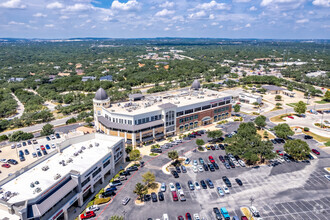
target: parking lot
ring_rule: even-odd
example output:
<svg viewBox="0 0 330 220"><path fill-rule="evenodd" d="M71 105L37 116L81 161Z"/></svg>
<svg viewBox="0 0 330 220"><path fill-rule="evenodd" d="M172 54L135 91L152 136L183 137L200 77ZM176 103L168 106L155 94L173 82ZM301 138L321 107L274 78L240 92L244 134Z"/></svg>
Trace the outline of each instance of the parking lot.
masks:
<svg viewBox="0 0 330 220"><path fill-rule="evenodd" d="M193 160L202 157L207 163L209 154L213 156L220 169L214 172L206 171L194 173L191 166L187 166L187 173L179 173L180 178L175 178L171 175L162 172L161 166L171 161L167 158L167 153L156 158L157 159L146 156L142 159L146 162L146 166L130 176L129 180L125 183L120 192L114 197L112 202L103 210L102 214L98 216L98 219L107 219L113 215L121 215L125 214L125 219L145 219L150 218L154 219L161 218L164 213L167 213L171 219L175 219L180 215L184 216L186 212L193 214L198 213L200 217L207 219L216 219L213 211L213 207L226 207L230 216L242 216L240 209L242 206L249 207L251 203L251 197L255 207L259 210L260 214L263 219L326 219L329 214L329 208L325 205L329 202L330 186L329 182L324 176L326 173L323 168L330 165L329 156L320 149L321 154L319 158L313 159L310 163L284 162L274 167L266 165L254 168L250 167L237 167L233 169L226 169L219 159L219 155L225 155L225 151L219 150L200 152L190 151L195 147L195 139L174 147L179 153L186 152L185 155ZM164 182L167 186L167 190L164 194L165 200L156 202L148 201L143 205L135 205L134 201L137 197L133 192L136 183L142 181L141 175L148 171L155 173L157 182ZM186 200L183 202L178 201L174 202L169 187L169 183L174 183L179 182L183 190ZM207 179L211 179L216 188L199 189L190 190L187 183L190 179L193 182ZM231 194L220 195L216 189L218 186L223 187L224 183L221 176L226 176L230 179L232 186L229 190ZM121 206L121 200L128 196L132 199L126 206ZM240 186L235 182L235 178L239 178L243 182L243 186ZM312 140L308 143L313 147L317 148ZM281 149L283 145L279 145L275 147ZM203 139L208 139L204 135Z"/></svg>
<svg viewBox="0 0 330 220"><path fill-rule="evenodd" d="M60 134L60 138L50 139L49 141L45 138L47 137L38 138L36 139L37 143L35 144L27 144L27 141L23 141L19 142L21 145L20 147L16 147L18 143L12 143L9 145L5 146L1 148L0 159L12 159L16 160L19 164L13 165L10 164L10 168L1 167L0 170L1 171L0 176L0 180L5 178L12 173L13 173L23 168L44 156L41 149L42 144L44 146L47 153L52 152L55 148L56 143L62 142L65 138L61 135ZM20 161L19 155L19 151L21 151L25 152L25 150L28 150L28 154L24 154L25 161ZM23 146L22 142L26 142L26 146ZM16 144L15 148L12 149L12 145ZM36 157L33 157L33 153L36 153ZM2 162L1 165L6 164L6 162ZM45 147L47 146L45 145L49 145L49 149ZM36 152L40 151L41 155Z"/></svg>

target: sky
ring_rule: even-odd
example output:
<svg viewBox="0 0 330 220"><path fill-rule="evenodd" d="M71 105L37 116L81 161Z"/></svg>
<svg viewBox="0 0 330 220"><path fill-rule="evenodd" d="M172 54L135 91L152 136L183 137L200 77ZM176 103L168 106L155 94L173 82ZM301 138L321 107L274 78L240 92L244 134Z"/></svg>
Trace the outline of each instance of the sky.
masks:
<svg viewBox="0 0 330 220"><path fill-rule="evenodd" d="M0 37L23 38L44 38L51 39L83 37L132 38L176 37L209 38L248 38L271 39L330 39L330 0L0 0Z"/></svg>

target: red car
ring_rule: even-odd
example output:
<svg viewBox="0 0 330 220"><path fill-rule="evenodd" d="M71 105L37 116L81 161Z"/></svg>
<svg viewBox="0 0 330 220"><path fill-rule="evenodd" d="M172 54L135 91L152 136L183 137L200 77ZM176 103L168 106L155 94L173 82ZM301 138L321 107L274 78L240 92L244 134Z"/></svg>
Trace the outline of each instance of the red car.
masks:
<svg viewBox="0 0 330 220"><path fill-rule="evenodd" d="M45 147L42 145L40 146L41 150L45 150Z"/></svg>
<svg viewBox="0 0 330 220"><path fill-rule="evenodd" d="M241 220L247 220L249 219L245 216L241 216Z"/></svg>
<svg viewBox="0 0 330 220"><path fill-rule="evenodd" d="M174 201L178 201L178 197L176 191L172 191L173 202Z"/></svg>
<svg viewBox="0 0 330 220"><path fill-rule="evenodd" d="M12 167L8 164L3 164L2 167L7 168L9 168Z"/></svg>
<svg viewBox="0 0 330 220"><path fill-rule="evenodd" d="M312 149L312 152L317 155L320 155L320 152L318 150L314 149Z"/></svg>
<svg viewBox="0 0 330 220"><path fill-rule="evenodd" d="M186 220L192 220L192 217L190 213L186 213Z"/></svg>
<svg viewBox="0 0 330 220"><path fill-rule="evenodd" d="M83 220L84 219L88 219L96 216L94 212L95 211L89 211L85 213L80 215L80 219Z"/></svg>
<svg viewBox="0 0 330 220"><path fill-rule="evenodd" d="M281 156L285 155L284 154L282 151L278 150L276 150L277 154Z"/></svg>
<svg viewBox="0 0 330 220"><path fill-rule="evenodd" d="M213 157L211 156L209 156L209 160L211 163L215 163L215 161Z"/></svg>
<svg viewBox="0 0 330 220"><path fill-rule="evenodd" d="M178 216L178 220L184 220L183 216Z"/></svg>
<svg viewBox="0 0 330 220"><path fill-rule="evenodd" d="M193 132L192 134L197 136L201 136L201 134L197 132Z"/></svg>
<svg viewBox="0 0 330 220"><path fill-rule="evenodd" d="M292 116L288 116L288 118L293 119L295 118Z"/></svg>

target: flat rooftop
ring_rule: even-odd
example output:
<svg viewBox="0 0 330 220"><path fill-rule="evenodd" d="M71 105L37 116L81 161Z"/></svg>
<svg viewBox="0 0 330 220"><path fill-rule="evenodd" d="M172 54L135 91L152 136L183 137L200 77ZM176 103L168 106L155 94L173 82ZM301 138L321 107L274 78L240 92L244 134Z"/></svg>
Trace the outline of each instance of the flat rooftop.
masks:
<svg viewBox="0 0 330 220"><path fill-rule="evenodd" d="M232 95L208 89L192 90L185 88L181 89L146 95L143 100L133 101L129 101L117 103L112 103L111 107L107 108L108 111L119 114L131 115L135 115L142 114L148 112L160 110L162 109L162 107L171 106L168 104L176 105L177 107L181 107L190 105L202 102L211 101L218 98L228 97Z"/></svg>
<svg viewBox="0 0 330 220"><path fill-rule="evenodd" d="M18 194L10 198L7 202L14 203L34 198L41 194L50 187L57 182L63 177L67 175L71 170L75 170L81 174L87 171L94 164L104 157L109 151L108 147L112 147L123 138L99 134L91 134L69 139L63 142L63 144L70 143L67 141L75 142L71 145L69 145L61 153L57 153L49 158L41 162L34 167L8 182L1 187L4 193L8 191L12 193L16 193ZM39 184L32 188L30 184L35 181L39 181ZM33 193L37 187L41 188L40 193ZM84 146L86 149L81 151L76 157L74 154L80 151ZM50 167L46 172L41 169L46 166ZM62 176L56 180L53 177L58 174ZM66 166L61 165L59 162L64 160L66 165ZM0 200L4 195L0 194ZM89 147L91 143L94 147ZM68 162L70 157L72 162ZM86 142L87 136L90 137ZM99 146L95 146L97 142Z"/></svg>

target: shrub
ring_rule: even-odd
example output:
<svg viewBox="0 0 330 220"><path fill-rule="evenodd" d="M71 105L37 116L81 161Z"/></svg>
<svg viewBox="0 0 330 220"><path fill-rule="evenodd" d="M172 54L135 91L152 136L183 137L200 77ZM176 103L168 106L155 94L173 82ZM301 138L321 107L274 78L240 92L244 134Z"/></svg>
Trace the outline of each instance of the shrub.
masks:
<svg viewBox="0 0 330 220"><path fill-rule="evenodd" d="M157 156L159 154L155 153L150 153L149 156Z"/></svg>
<svg viewBox="0 0 330 220"><path fill-rule="evenodd" d="M3 141L8 140L8 136L6 135L1 135L0 138L0 142Z"/></svg>
<svg viewBox="0 0 330 220"><path fill-rule="evenodd" d="M325 143L326 144L324 145L329 147L330 145L330 141L328 141Z"/></svg>
<svg viewBox="0 0 330 220"><path fill-rule="evenodd" d="M321 125L320 123L315 123L314 125L318 127L322 126Z"/></svg>
<svg viewBox="0 0 330 220"><path fill-rule="evenodd" d="M105 198L97 198L94 200L94 204L97 205L106 203L110 201L112 199L109 197Z"/></svg>
<svg viewBox="0 0 330 220"><path fill-rule="evenodd" d="M306 131L306 132L310 130L308 127L304 127L304 131Z"/></svg>
<svg viewBox="0 0 330 220"><path fill-rule="evenodd" d="M78 122L77 121L75 117L68 119L66 122L67 125L70 124Z"/></svg>
<svg viewBox="0 0 330 220"><path fill-rule="evenodd" d="M198 148L199 151L204 151L204 148L200 146Z"/></svg>

